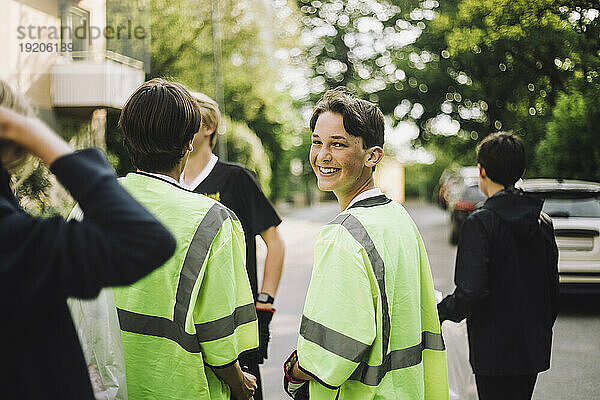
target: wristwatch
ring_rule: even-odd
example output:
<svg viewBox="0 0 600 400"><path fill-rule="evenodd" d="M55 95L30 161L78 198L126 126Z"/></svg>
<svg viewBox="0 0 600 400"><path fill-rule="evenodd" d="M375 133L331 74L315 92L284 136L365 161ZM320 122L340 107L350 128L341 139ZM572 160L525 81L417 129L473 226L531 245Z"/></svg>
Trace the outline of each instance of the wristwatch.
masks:
<svg viewBox="0 0 600 400"><path fill-rule="evenodd" d="M275 303L274 302L274 297L273 297L267 293L263 292L262 292L260 293L259 293L257 298L257 302L271 304Z"/></svg>

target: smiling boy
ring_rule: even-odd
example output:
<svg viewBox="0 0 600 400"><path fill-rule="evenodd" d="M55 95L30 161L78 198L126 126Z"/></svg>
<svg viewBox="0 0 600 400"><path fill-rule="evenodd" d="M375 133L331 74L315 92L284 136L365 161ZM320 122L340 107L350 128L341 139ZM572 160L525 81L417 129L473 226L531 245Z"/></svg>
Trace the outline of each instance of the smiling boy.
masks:
<svg viewBox="0 0 600 400"><path fill-rule="evenodd" d="M314 252L314 267L303 313L297 349L284 364L286 392L293 398L362 400L369 399L448 399L446 356L435 303L432 278L423 242L415 225L403 207L387 198L374 184L373 171L383 157L384 128L383 115L376 105L354 97L343 87L326 92L316 107L310 121L312 136L310 161L321 190L334 191L342 212L321 230Z"/></svg>

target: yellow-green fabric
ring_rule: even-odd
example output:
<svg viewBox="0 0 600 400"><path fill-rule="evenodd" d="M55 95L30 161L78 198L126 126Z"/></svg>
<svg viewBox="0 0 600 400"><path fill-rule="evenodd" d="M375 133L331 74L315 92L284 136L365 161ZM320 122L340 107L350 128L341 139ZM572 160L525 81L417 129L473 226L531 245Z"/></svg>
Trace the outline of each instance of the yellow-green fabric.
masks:
<svg viewBox="0 0 600 400"><path fill-rule="evenodd" d="M230 399L229 388L206 366L223 367L235 362L241 353L258 347L258 334L255 308L245 267L245 252L243 231L241 225L233 213L221 204L205 196L193 193L161 179L141 173L131 173L119 182L172 233L178 242L175 253L167 263L133 285L114 289L115 299L121 327L129 398L134 399L180 400L191 399Z"/></svg>
<svg viewBox="0 0 600 400"><path fill-rule="evenodd" d="M316 379L309 383L310 399L366 400L371 399L409 400L424 399L448 399L447 362L434 295L433 281L425 248L415 224L402 206L381 195L360 202L340 214L329 224L322 228L315 246L313 271L304 309L297 348L300 368Z"/></svg>

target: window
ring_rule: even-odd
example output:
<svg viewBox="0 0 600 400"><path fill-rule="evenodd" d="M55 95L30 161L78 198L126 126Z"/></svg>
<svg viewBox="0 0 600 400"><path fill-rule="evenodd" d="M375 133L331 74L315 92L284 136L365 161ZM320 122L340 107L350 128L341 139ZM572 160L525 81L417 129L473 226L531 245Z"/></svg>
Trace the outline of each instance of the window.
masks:
<svg viewBox="0 0 600 400"><path fill-rule="evenodd" d="M533 196L544 200L542 211L546 213L551 217L561 217L566 218L571 217L594 218L600 218L600 194L596 192L568 191L555 191L553 192L529 192Z"/></svg>
<svg viewBox="0 0 600 400"><path fill-rule="evenodd" d="M72 44L72 50L75 54L68 52L64 54L66 56L70 58L77 59L85 58L85 55L81 54L77 54L77 52L85 52L89 51L91 38L90 31L90 13L87 11L78 7L72 6L66 6L61 12L61 40L64 45L63 47L70 47L67 45Z"/></svg>
<svg viewBox="0 0 600 400"><path fill-rule="evenodd" d="M577 217L600 218L600 197L586 197L574 196L570 198L563 196L558 197L550 196L545 199L543 210L546 213L551 217Z"/></svg>

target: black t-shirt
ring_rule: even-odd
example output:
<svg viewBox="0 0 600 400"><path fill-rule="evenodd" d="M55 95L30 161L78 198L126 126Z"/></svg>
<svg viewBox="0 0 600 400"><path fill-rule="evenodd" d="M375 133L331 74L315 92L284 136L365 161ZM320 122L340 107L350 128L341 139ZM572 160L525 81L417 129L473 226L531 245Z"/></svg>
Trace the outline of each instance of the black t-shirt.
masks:
<svg viewBox="0 0 600 400"><path fill-rule="evenodd" d="M224 162L219 160L209 174L193 191L210 197L220 202L233 211L240 220L245 234L246 250L246 266L253 294L256 299L258 291L256 257L256 235L272 226L280 225L281 220L274 208L262 191L253 173L241 165Z"/></svg>

